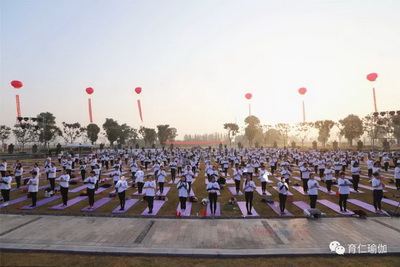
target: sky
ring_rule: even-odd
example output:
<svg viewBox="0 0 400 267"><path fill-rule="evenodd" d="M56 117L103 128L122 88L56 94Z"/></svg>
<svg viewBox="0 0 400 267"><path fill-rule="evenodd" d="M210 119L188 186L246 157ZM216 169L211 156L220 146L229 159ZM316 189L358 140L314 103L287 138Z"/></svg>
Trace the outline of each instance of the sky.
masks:
<svg viewBox="0 0 400 267"><path fill-rule="evenodd" d="M15 93L20 95L22 116L32 117L47 111L55 114L58 125L62 122L88 124L89 120L86 87L93 87L92 101L94 122L101 126L108 117L136 128L143 126L153 128L160 124L168 124L178 129L179 139L185 134L224 132L223 123L237 122L242 128L251 103L251 113L259 118L262 124L293 123L302 122L302 101L305 101L306 121L330 119L337 121L352 113L362 117L374 111L372 93L372 87L376 89L378 111L400 110L400 8L399 0L260 0L149 0L145 1L111 0L1 0L0 46L0 124L11 126L15 123L16 112ZM17 91L9 85L12 80L20 80L25 85ZM137 105L137 99L141 100L144 123L140 121ZM375 82L368 82L366 75L373 72L379 75ZM297 92L300 87L308 88L304 97ZM143 89L139 96L133 91L137 86ZM245 93L252 93L253 97L249 102L245 97Z"/></svg>

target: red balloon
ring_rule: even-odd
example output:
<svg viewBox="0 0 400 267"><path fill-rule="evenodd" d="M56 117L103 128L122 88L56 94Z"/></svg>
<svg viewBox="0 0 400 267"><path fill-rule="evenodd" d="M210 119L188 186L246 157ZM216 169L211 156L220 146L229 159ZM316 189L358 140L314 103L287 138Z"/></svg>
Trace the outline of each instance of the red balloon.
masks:
<svg viewBox="0 0 400 267"><path fill-rule="evenodd" d="M139 94L141 93L142 89L141 87L136 87L135 90L136 93Z"/></svg>
<svg viewBox="0 0 400 267"><path fill-rule="evenodd" d="M245 94L246 99L250 100L252 98L252 94L250 93L246 93L248 94Z"/></svg>
<svg viewBox="0 0 400 267"><path fill-rule="evenodd" d="M94 89L90 87L86 88L87 95L88 94L90 95L94 93Z"/></svg>
<svg viewBox="0 0 400 267"><path fill-rule="evenodd" d="M375 81L377 79L378 75L377 73L371 73L366 76L369 81Z"/></svg>
<svg viewBox="0 0 400 267"><path fill-rule="evenodd" d="M307 89L303 87L301 88L299 88L298 91L301 95L304 95L307 91Z"/></svg>
<svg viewBox="0 0 400 267"><path fill-rule="evenodd" d="M16 89L18 89L22 87L23 85L21 81L13 80L15 81L11 81L11 85Z"/></svg>

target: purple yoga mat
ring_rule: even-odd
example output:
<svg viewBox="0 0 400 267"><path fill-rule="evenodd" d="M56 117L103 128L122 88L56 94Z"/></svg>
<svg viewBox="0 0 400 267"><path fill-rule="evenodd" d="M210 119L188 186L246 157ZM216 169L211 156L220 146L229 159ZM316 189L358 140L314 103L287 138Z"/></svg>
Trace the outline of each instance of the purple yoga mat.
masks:
<svg viewBox="0 0 400 267"><path fill-rule="evenodd" d="M51 209L56 210L62 210L66 209L71 206L87 198L87 196L79 196L77 197L76 197L70 200L68 200L67 205L66 207L62 207L62 204L61 204L51 207Z"/></svg>
<svg viewBox="0 0 400 267"><path fill-rule="evenodd" d="M352 188L350 188L350 192L353 193L357 194L364 193L366 192L359 190L358 189L359 192L358 193ZM340 187L338 185L333 185L338 188Z"/></svg>
<svg viewBox="0 0 400 267"><path fill-rule="evenodd" d="M155 216L161 208L165 203L165 201L158 200L154 200L153 209L153 210L151 214L148 213L149 209L147 208L143 211L141 215L151 216Z"/></svg>
<svg viewBox="0 0 400 267"><path fill-rule="evenodd" d="M127 201L126 199L124 210L120 211L120 206L119 206L112 211L113 214L122 214L126 212L128 210L140 200L138 199L128 199Z"/></svg>
<svg viewBox="0 0 400 267"><path fill-rule="evenodd" d="M262 189L262 187L261 186L257 186L256 189L257 192L262 196L263 196ZM266 190L265 194L266 193L265 197L266 196L271 196L271 194Z"/></svg>
<svg viewBox="0 0 400 267"><path fill-rule="evenodd" d="M279 189L277 187L273 187L274 190L278 192L279 192ZM293 196L293 194L292 193L288 191L287 194L289 196ZM293 188L294 188L294 187L293 186Z"/></svg>
<svg viewBox="0 0 400 267"><path fill-rule="evenodd" d="M279 202L274 202L273 204L267 203L268 206L271 207L271 208L276 214L280 215L281 213L279 205ZM285 209L285 213L281 216L288 217L293 216L293 214L292 214Z"/></svg>
<svg viewBox="0 0 400 267"><path fill-rule="evenodd" d="M205 178L205 184L207 185L209 183L208 178Z"/></svg>
<svg viewBox="0 0 400 267"><path fill-rule="evenodd" d="M193 191L193 188L191 188L191 190L188 196L191 197L195 197L195 195Z"/></svg>
<svg viewBox="0 0 400 267"><path fill-rule="evenodd" d="M382 202L392 205L396 207L399 205L399 202L392 200L383 198L382 201Z"/></svg>
<svg viewBox="0 0 400 267"><path fill-rule="evenodd" d="M142 190L142 192L143 193L139 194L139 191L137 191L131 195L136 196L143 196L145 194L145 190Z"/></svg>
<svg viewBox="0 0 400 267"><path fill-rule="evenodd" d="M220 204L218 201L216 204L216 209L215 216L221 216L220 205ZM206 216L209 217L211 216L210 203L208 203L206 211Z"/></svg>
<svg viewBox="0 0 400 267"><path fill-rule="evenodd" d="M6 206L8 206L24 201L30 199L25 196L17 199L11 200L10 200L8 205ZM3 204L0 204L0 208L3 208L4 207Z"/></svg>
<svg viewBox="0 0 400 267"><path fill-rule="evenodd" d="M375 213L375 209L373 205L369 204L359 200L355 199L348 199L348 203L349 202L353 204L363 208L371 212ZM381 211L383 212L381 214L389 215L384 211Z"/></svg>
<svg viewBox="0 0 400 267"><path fill-rule="evenodd" d="M157 191L156 196L166 196L171 188L169 187L164 187L163 195L162 193L161 195L160 190Z"/></svg>
<svg viewBox="0 0 400 267"><path fill-rule="evenodd" d="M232 194L232 195L237 196L236 192L236 188L234 187L228 187L230 191ZM241 196L244 194L239 190L238 195Z"/></svg>
<svg viewBox="0 0 400 267"><path fill-rule="evenodd" d="M192 206L192 202L186 202L186 206L185 215L182 214L182 216L190 216ZM181 212L180 206L180 202L177 207L177 211L176 209L177 212Z"/></svg>
<svg viewBox="0 0 400 267"><path fill-rule="evenodd" d="M373 187L364 185L362 184L357 185L361 188L362 188L373 191L375 189ZM383 190L383 192L387 192L387 190Z"/></svg>
<svg viewBox="0 0 400 267"><path fill-rule="evenodd" d="M397 188L394 186L386 185L385 183L385 188L396 190Z"/></svg>
<svg viewBox="0 0 400 267"><path fill-rule="evenodd" d="M310 209L310 205L302 201L295 201L291 203L303 210L306 209Z"/></svg>
<svg viewBox="0 0 400 267"><path fill-rule="evenodd" d="M336 195L336 192L335 192L331 190L331 192L329 193L326 187L321 186L317 189L327 194L332 195Z"/></svg>
<svg viewBox="0 0 400 267"><path fill-rule="evenodd" d="M39 201L38 200L35 207L25 206L20 209L24 210L32 210L38 207L53 201L62 197L58 196L51 196L53 197L46 198Z"/></svg>
<svg viewBox="0 0 400 267"><path fill-rule="evenodd" d="M17 188L13 188L9 191L12 192L17 190L23 190L21 189L26 188L30 185L25 185L21 186L19 189ZM50 185L44 185L37 188L39 189L37 190L41 190L46 188L50 188Z"/></svg>
<svg viewBox="0 0 400 267"><path fill-rule="evenodd" d="M242 201L241 201L237 202L237 203L243 216L248 217L255 217L259 216L259 215L254 208L253 206L251 211L252 215L248 215L247 213L246 202Z"/></svg>
<svg viewBox="0 0 400 267"><path fill-rule="evenodd" d="M112 200L113 200L113 198L105 197L107 198L103 198L95 202L94 205L93 209L89 209L89 206L86 207L81 210L82 211L91 212L96 210L105 204Z"/></svg>
<svg viewBox="0 0 400 267"><path fill-rule="evenodd" d="M333 210L334 211L343 215L353 215L354 213L354 212L347 210L347 212L342 212L340 211L340 207L339 205L328 200L317 200L317 202Z"/></svg>
<svg viewBox="0 0 400 267"><path fill-rule="evenodd" d="M228 179L226 179L226 184L235 184L234 180L230 178Z"/></svg>
<svg viewBox="0 0 400 267"><path fill-rule="evenodd" d="M69 190L69 192L74 193L84 190L87 188L87 185L81 185L83 186L79 186L71 190Z"/></svg>
<svg viewBox="0 0 400 267"><path fill-rule="evenodd" d="M99 187L97 191L95 191L95 194L98 194L109 189L110 188L107 188Z"/></svg>
<svg viewBox="0 0 400 267"><path fill-rule="evenodd" d="M180 178L175 178L174 183L175 184L177 184L180 180ZM167 184L172 184L172 181L171 181Z"/></svg>

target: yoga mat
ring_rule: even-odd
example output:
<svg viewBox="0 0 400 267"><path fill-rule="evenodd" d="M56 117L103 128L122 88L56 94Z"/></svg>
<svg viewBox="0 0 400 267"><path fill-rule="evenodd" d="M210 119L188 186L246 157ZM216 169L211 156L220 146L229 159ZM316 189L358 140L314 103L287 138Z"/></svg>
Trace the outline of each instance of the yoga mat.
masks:
<svg viewBox="0 0 400 267"><path fill-rule="evenodd" d="M62 207L62 204L61 204L51 207L51 209L56 210L62 210L66 209L71 206L87 198L87 196L79 196L77 197L76 197L72 199L68 200L67 205L66 207Z"/></svg>
<svg viewBox="0 0 400 267"><path fill-rule="evenodd" d="M257 186L256 189L257 192L262 196L264 196L262 192L262 187L261 186ZM266 190L265 194L266 193L265 197L266 196L271 196L271 194Z"/></svg>
<svg viewBox="0 0 400 267"><path fill-rule="evenodd" d="M8 206L24 201L28 199L30 199L25 196L17 199L11 200L10 200L8 205L6 206ZM0 208L2 208L5 206L2 204L0 204Z"/></svg>
<svg viewBox="0 0 400 267"><path fill-rule="evenodd" d="M354 212L347 210L347 212L341 211L340 212L340 207L339 205L328 200L317 200L317 202L329 208L338 213L345 215L353 215L354 213Z"/></svg>
<svg viewBox="0 0 400 267"><path fill-rule="evenodd" d="M216 206L215 216L221 216L220 205L219 201L218 203L217 201ZM206 212L206 216L209 217L211 216L210 206L210 202L209 204L208 202Z"/></svg>
<svg viewBox="0 0 400 267"><path fill-rule="evenodd" d="M126 199L124 210L120 211L120 205L111 212L114 214L122 214L129 210L129 209L139 201L139 199L128 199L127 201Z"/></svg>
<svg viewBox="0 0 400 267"><path fill-rule="evenodd" d="M109 189L110 188L107 188L99 187L97 191L95 191L95 194L98 194Z"/></svg>
<svg viewBox="0 0 400 267"><path fill-rule="evenodd" d="M61 196L54 196L47 198L37 201L36 205L35 207L25 206L20 209L24 210L32 210L38 207L48 203L54 200L61 198Z"/></svg>
<svg viewBox="0 0 400 267"><path fill-rule="evenodd" d="M327 194L332 195L336 195L336 192L335 192L331 190L331 192L329 193L326 187L321 186L317 189Z"/></svg>
<svg viewBox="0 0 400 267"><path fill-rule="evenodd" d="M308 193L304 193L304 191L303 187L299 186L292 186L293 189L297 191L304 196L308 196Z"/></svg>
<svg viewBox="0 0 400 267"><path fill-rule="evenodd" d="M399 202L396 202L396 201L384 198L383 197L382 202L392 205L396 207L399 205Z"/></svg>
<svg viewBox="0 0 400 267"><path fill-rule="evenodd" d="M386 185L385 183L385 188L396 190L397 188L394 186Z"/></svg>
<svg viewBox="0 0 400 267"><path fill-rule="evenodd" d="M21 185L19 189L17 188L13 188L9 191L12 192L17 190L23 190L21 189L26 188L30 186L28 185L23 185L22 187ZM44 185L39 187L38 186L38 190L41 190L46 188L50 188L50 185Z"/></svg>
<svg viewBox="0 0 400 267"><path fill-rule="evenodd" d="M274 202L273 204L267 203L268 206L272 208L271 209L277 214L280 215L281 213L279 205L279 202ZM288 217L293 216L293 214L292 214L285 209L285 213L281 216Z"/></svg>
<svg viewBox="0 0 400 267"><path fill-rule="evenodd" d="M234 180L232 179L226 179L226 184L235 184Z"/></svg>
<svg viewBox="0 0 400 267"><path fill-rule="evenodd" d="M180 178L175 178L174 183L175 184L177 184L180 180ZM167 184L172 184L172 181L171 181Z"/></svg>
<svg viewBox="0 0 400 267"><path fill-rule="evenodd" d="M186 202L186 206L185 215L182 214L182 218L184 216L190 216L192 206L192 202ZM180 205L180 203L178 203L177 210L175 211L180 212L181 212Z"/></svg>
<svg viewBox="0 0 400 267"><path fill-rule="evenodd" d="M69 192L74 193L84 190L87 188L87 185L83 185L78 187L77 187L71 190L69 190Z"/></svg>
<svg viewBox="0 0 400 267"><path fill-rule="evenodd" d="M362 188L373 191L375 189L373 187L364 185L362 184L357 185L361 188ZM383 192L387 192L387 190L383 190Z"/></svg>
<svg viewBox="0 0 400 267"><path fill-rule="evenodd" d="M349 202L360 207L364 208L364 209L369 211L373 213L375 213L375 209L373 205L369 204L359 200L355 199L348 199L348 203ZM385 212L385 211L382 211L381 214L389 215Z"/></svg>
<svg viewBox="0 0 400 267"><path fill-rule="evenodd" d="M195 197L195 195L193 191L193 188L191 188L191 190L188 196L191 197Z"/></svg>
<svg viewBox="0 0 400 267"><path fill-rule="evenodd" d="M160 190L157 191L156 196L166 196L168 193L170 189L170 187L164 187L163 195L162 193L161 195Z"/></svg>
<svg viewBox="0 0 400 267"><path fill-rule="evenodd" d="M230 191L232 194L233 195L237 196L236 192L236 188L234 187L228 187ZM243 194L239 189L238 196L242 196Z"/></svg>
<svg viewBox="0 0 400 267"><path fill-rule="evenodd" d="M81 209L81 211L91 212L96 210L105 204L112 200L113 200L113 198L105 197L107 198L103 198L99 200L94 203L93 209L89 209L89 206L84 207L86 208Z"/></svg>
<svg viewBox="0 0 400 267"><path fill-rule="evenodd" d="M287 194L289 196L293 196L293 194L292 193L288 191ZM273 187L275 191L276 190L278 193L279 191L278 187ZM294 187L293 186L293 188L294 188Z"/></svg>
<svg viewBox="0 0 400 267"><path fill-rule="evenodd" d="M248 215L247 213L246 202L244 201L241 201L237 202L237 203L243 216L248 217L255 217L259 216L259 215L254 208L253 206L251 211L252 215Z"/></svg>
<svg viewBox="0 0 400 267"><path fill-rule="evenodd" d="M363 191L359 190L359 192L357 192L352 188L350 188L350 192L353 193L357 194L366 193ZM340 187L337 185L333 185L338 188Z"/></svg>
<svg viewBox="0 0 400 267"><path fill-rule="evenodd" d="M310 205L302 201L295 201L291 203L298 207L302 210L306 209L310 209Z"/></svg>
<svg viewBox="0 0 400 267"><path fill-rule="evenodd" d="M155 216L161 208L165 203L167 201L155 200L154 201L153 210L151 214L148 213L149 210L148 207L141 213L141 215L150 216Z"/></svg>
<svg viewBox="0 0 400 267"><path fill-rule="evenodd" d="M139 191L137 191L131 195L136 196L141 196L145 195L145 190L142 190L142 194L139 194Z"/></svg>

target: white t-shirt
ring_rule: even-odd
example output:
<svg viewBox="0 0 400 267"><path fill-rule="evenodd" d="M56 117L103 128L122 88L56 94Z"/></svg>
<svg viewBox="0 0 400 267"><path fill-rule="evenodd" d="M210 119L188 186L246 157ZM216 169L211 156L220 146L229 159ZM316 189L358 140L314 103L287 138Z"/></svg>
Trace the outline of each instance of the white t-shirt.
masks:
<svg viewBox="0 0 400 267"><path fill-rule="evenodd" d="M10 176L5 176L3 177L2 178L3 182L0 183L0 189L4 190L8 190L11 189L11 185L12 177Z"/></svg>
<svg viewBox="0 0 400 267"><path fill-rule="evenodd" d="M287 195L288 193L288 184L285 182L279 182L277 185L278 189L280 194Z"/></svg>
<svg viewBox="0 0 400 267"><path fill-rule="evenodd" d="M311 195L318 195L318 189L319 185L318 181L314 180L311 180L311 179L307 182L308 186L309 190L308 189L308 194ZM317 187L312 187L316 185L317 185Z"/></svg>
<svg viewBox="0 0 400 267"><path fill-rule="evenodd" d="M243 184L243 188L245 192L253 192L256 187L255 183L252 181L247 182L246 180Z"/></svg>
<svg viewBox="0 0 400 267"><path fill-rule="evenodd" d="M376 190L383 190L383 188L382 181L378 179L377 180L374 176L374 178L372 178L372 185L375 191Z"/></svg>
<svg viewBox="0 0 400 267"><path fill-rule="evenodd" d="M345 179L340 178L338 179L339 193L342 194L350 194L350 185L352 185L352 184L349 180L345 178Z"/></svg>
<svg viewBox="0 0 400 267"><path fill-rule="evenodd" d="M39 178L35 177L36 178L31 177L33 178L30 178L28 182L29 186L28 191L31 192L38 192L39 180Z"/></svg>
<svg viewBox="0 0 400 267"><path fill-rule="evenodd" d="M220 187L218 183L216 182L209 182L206 187L207 191L210 193L215 193L220 190Z"/></svg>
<svg viewBox="0 0 400 267"><path fill-rule="evenodd" d="M156 190L155 192L156 185L155 181L147 181L144 183L144 187L146 190L146 196L155 196ZM147 187L153 187L151 188L145 188Z"/></svg>
<svg viewBox="0 0 400 267"><path fill-rule="evenodd" d="M400 167L396 167L395 170L394 175L395 179L400 179Z"/></svg>
<svg viewBox="0 0 400 267"><path fill-rule="evenodd" d="M330 169L325 169L324 173L325 175L325 179L328 180L332 180L334 172L334 170Z"/></svg>
<svg viewBox="0 0 400 267"><path fill-rule="evenodd" d="M136 183L141 182L143 182L144 174L145 173L141 170L138 170L135 175L136 179L135 180Z"/></svg>
<svg viewBox="0 0 400 267"><path fill-rule="evenodd" d="M118 192L119 193L124 192L127 188L128 190L128 184L126 180L120 180L116 183L115 187L117 188Z"/></svg>
<svg viewBox="0 0 400 267"><path fill-rule="evenodd" d="M68 174L64 174L62 175L58 178L55 180L60 181L60 186L66 188L70 187L69 186L69 184L70 176Z"/></svg>
<svg viewBox="0 0 400 267"><path fill-rule="evenodd" d="M185 182L179 181L177 185L179 196L180 197L188 197L188 193L189 185L185 180Z"/></svg>

